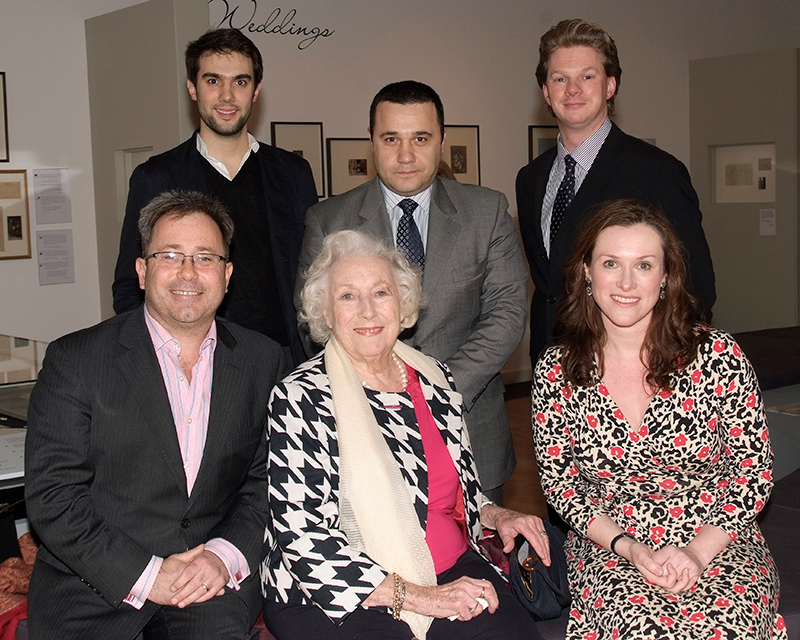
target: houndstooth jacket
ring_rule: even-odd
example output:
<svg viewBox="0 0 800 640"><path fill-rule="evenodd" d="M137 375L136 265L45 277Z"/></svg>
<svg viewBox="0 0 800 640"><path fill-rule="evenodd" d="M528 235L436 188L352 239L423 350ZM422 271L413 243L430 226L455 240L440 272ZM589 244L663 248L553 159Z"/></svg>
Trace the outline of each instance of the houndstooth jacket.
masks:
<svg viewBox="0 0 800 640"><path fill-rule="evenodd" d="M387 573L366 555L350 546L344 533L339 530L339 455L332 397L322 353L299 367L273 389L269 405L269 460L268 464L270 521L266 531L261 565L262 595L268 600L292 604L316 603L333 621L340 621L358 606L386 577ZM418 374L423 392L461 480L465 504L467 529L473 549L481 533L479 514L482 498L467 433L462 426L462 400L445 365L437 362L447 378L451 388L442 390ZM426 526L427 508L427 469L419 430L408 429L395 410L375 412L379 426L401 470L423 530Z"/></svg>

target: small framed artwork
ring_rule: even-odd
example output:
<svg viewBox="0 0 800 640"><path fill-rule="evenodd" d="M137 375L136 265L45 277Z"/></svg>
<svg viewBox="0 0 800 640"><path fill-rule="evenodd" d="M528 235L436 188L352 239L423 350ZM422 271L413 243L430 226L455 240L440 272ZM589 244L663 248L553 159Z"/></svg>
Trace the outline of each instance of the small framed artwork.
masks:
<svg viewBox="0 0 800 640"><path fill-rule="evenodd" d="M323 144L323 127L322 122L271 122L271 129L272 145L294 153L306 159L310 164L314 178L318 197L324 197Z"/></svg>
<svg viewBox="0 0 800 640"><path fill-rule="evenodd" d="M713 147L715 193L716 203L776 202L776 159L775 144L748 144L719 146Z"/></svg>
<svg viewBox="0 0 800 640"><path fill-rule="evenodd" d="M446 125L446 133L444 149L442 158L450 167L457 181L466 184L480 185L480 164L479 127L475 125Z"/></svg>
<svg viewBox="0 0 800 640"><path fill-rule="evenodd" d="M327 173L329 197L339 195L369 181L377 176L374 164L371 145L369 138L327 138L327 152L328 162Z"/></svg>
<svg viewBox="0 0 800 640"><path fill-rule="evenodd" d="M8 124L7 115L6 82L5 72L0 72L0 162L9 162Z"/></svg>
<svg viewBox="0 0 800 640"><path fill-rule="evenodd" d="M0 231L0 260L8 259L31 258L29 210L27 187L27 170L0 170L0 223L3 227Z"/></svg>
<svg viewBox="0 0 800 640"><path fill-rule="evenodd" d="M528 129L529 133L528 139L529 157L529 162L533 161L537 157L557 144L558 129L558 125L529 125Z"/></svg>

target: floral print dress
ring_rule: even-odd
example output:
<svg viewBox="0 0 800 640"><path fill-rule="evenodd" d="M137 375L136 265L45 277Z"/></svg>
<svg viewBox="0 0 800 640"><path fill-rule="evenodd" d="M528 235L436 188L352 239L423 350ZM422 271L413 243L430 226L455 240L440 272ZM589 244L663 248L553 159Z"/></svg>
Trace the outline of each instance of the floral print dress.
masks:
<svg viewBox="0 0 800 640"><path fill-rule="evenodd" d="M672 379L673 390L656 393L638 426L629 424L601 381L589 387L565 387L560 365L561 347L550 348L537 364L533 385L533 432L542 485L548 501L572 528L566 547L573 602L567 634L569 639L734 639L787 638L783 620L778 611L779 573L754 518L767 502L772 486L772 454L764 409L754 370L728 334L711 328L709 337L699 346L697 359ZM692 589L676 595L646 581L632 563L592 542L586 535L591 521L606 514L637 540L658 549L666 545L687 546L703 523L715 525L731 536L732 542L713 559Z"/></svg>

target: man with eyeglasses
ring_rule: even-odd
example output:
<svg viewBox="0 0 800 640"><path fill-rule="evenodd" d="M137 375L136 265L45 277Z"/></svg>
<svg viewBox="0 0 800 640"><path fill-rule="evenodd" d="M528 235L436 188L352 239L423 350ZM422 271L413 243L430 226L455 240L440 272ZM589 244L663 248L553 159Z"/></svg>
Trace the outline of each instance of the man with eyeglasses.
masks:
<svg viewBox="0 0 800 640"><path fill-rule="evenodd" d="M42 543L34 569L29 598L29 623L32 637L43 640L113 637L132 640L142 631L145 638L244 639L261 609L259 583L254 580L267 519L266 445L265 428L269 390L288 368L282 348L270 338L215 316L234 270L228 256L234 224L221 203L198 192L170 191L159 196L143 208L139 221L143 251L135 266L145 300L141 307L51 343L39 379L31 397L25 461L28 516Z"/></svg>

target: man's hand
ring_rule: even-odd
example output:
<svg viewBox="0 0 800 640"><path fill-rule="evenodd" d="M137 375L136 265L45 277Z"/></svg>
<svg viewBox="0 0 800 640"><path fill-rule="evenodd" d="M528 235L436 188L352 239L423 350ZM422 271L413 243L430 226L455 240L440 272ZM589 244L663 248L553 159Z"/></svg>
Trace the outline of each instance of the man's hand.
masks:
<svg viewBox="0 0 800 640"><path fill-rule="evenodd" d="M174 592L171 588L174 583L181 575L190 562L200 555L203 551L205 545L201 545L180 554L174 554L164 559L149 595L148 600L160 605L170 605Z"/></svg>
<svg viewBox="0 0 800 640"><path fill-rule="evenodd" d="M169 588L172 593L169 604L183 608L190 604L206 601L214 597L223 595L225 586L230 580L228 571L221 559L215 554L204 549L203 545L199 545L200 553L194 557Z"/></svg>

